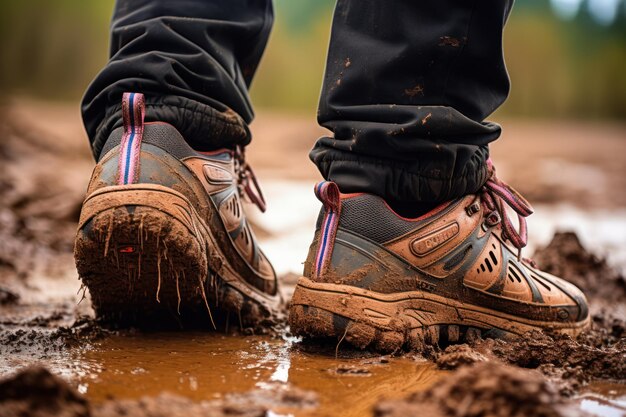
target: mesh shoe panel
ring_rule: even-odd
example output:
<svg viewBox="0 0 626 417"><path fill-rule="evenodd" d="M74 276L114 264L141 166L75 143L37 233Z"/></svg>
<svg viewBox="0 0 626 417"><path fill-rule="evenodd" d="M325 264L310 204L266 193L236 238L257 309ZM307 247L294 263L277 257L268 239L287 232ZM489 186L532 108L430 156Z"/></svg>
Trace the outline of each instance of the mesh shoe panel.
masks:
<svg viewBox="0 0 626 417"><path fill-rule="evenodd" d="M382 243L387 242L415 230L417 223L404 220L395 215L385 204L381 198L373 195L361 195L356 197L350 198L342 201L342 210L339 224L341 228L367 238L378 243Z"/></svg>

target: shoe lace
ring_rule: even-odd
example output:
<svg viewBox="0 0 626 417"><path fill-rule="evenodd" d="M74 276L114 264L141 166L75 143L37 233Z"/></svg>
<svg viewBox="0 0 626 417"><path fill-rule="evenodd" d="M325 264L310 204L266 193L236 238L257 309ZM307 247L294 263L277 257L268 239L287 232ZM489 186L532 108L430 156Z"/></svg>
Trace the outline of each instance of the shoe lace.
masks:
<svg viewBox="0 0 626 417"><path fill-rule="evenodd" d="M526 218L534 212L529 202L518 192L510 186L501 180L497 178L492 161L488 159L487 164L490 172L490 176L479 192L482 204L485 209L485 218L488 226L494 226L500 222L502 226L502 239L510 241L513 246L518 249L518 259L521 259L521 249L527 245L527 225ZM519 227L516 231L505 207L505 203L508 206L517 214Z"/></svg>
<svg viewBox="0 0 626 417"><path fill-rule="evenodd" d="M255 174L251 167L245 160L245 152L243 147L237 146L234 151L235 171L238 178L238 188L240 196L249 198L247 199L257 206L261 212L266 212L266 202Z"/></svg>

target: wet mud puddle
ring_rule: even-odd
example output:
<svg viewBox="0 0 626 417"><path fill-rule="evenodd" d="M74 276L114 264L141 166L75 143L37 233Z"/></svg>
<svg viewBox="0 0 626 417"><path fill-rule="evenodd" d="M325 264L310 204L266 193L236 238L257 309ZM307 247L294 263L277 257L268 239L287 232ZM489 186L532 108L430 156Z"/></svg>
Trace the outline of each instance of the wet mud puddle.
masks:
<svg viewBox="0 0 626 417"><path fill-rule="evenodd" d="M431 362L408 356L398 357L380 356L339 349L337 358L334 347L300 346L296 339L285 336L278 338L263 336L228 336L212 333L195 332L147 333L132 332L107 336L100 340L67 350L60 357L46 359L46 365L55 373L61 375L96 405L109 400L130 400L158 396L165 392L188 398L196 402L210 402L224 400L234 403L261 405L269 410L267 417L290 416L371 416L373 406L381 400L403 398L414 392L426 389L447 374ZM626 414L626 385L608 382L595 382L586 387L577 399L580 409L599 416L622 416ZM23 366L38 361L33 357L23 357L17 361Z"/></svg>
<svg viewBox="0 0 626 417"><path fill-rule="evenodd" d="M437 369L433 363L406 357L354 356L346 358L342 353L335 359L334 348L324 353L305 352L294 346L295 339L287 338L277 339L261 336L226 336L203 333L144 333L112 336L71 352L71 362L81 364L79 369L74 368L70 380L91 402L100 403L110 399L134 399L146 396L156 396L164 391L189 398L195 401L211 401L234 395L254 392L254 401L263 403L272 411L271 415L315 416L324 415L361 416L370 414L372 406L383 398L399 398L428 387L446 373ZM55 371L67 374L61 368ZM273 403L277 397L283 399Z"/></svg>

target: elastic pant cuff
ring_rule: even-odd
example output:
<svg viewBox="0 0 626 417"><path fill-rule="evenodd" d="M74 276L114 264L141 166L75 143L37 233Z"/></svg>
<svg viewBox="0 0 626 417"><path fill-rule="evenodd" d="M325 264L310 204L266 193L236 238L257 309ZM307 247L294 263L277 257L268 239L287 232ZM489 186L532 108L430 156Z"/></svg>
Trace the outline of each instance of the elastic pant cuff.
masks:
<svg viewBox="0 0 626 417"><path fill-rule="evenodd" d="M441 203L475 193L484 185L489 175L486 161L489 156L488 146L476 146L473 154L462 167L445 160L438 160L427 156L422 160L418 159L410 162L375 158L366 156L339 152L334 149L315 147L310 154L310 158L317 166L324 178L336 182L343 193L363 192L377 195L386 200L406 202Z"/></svg>
<svg viewBox="0 0 626 417"><path fill-rule="evenodd" d="M161 96L159 97L146 97L146 122L165 122L170 124L178 130L192 148L198 151L210 151L222 148L233 148L238 145L244 146L250 143L251 135L248 127L244 120L233 110L224 106L222 110L179 96ZM113 130L123 125L121 105L121 101L117 105L109 107L92 141L93 154L97 159L106 141Z"/></svg>

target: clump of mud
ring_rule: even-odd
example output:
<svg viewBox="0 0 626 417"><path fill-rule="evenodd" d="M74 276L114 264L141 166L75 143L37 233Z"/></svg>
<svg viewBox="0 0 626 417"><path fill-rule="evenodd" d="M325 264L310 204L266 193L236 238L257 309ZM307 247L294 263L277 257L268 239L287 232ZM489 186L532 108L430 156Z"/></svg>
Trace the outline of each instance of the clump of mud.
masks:
<svg viewBox="0 0 626 417"><path fill-rule="evenodd" d="M65 382L41 367L32 367L24 370L11 378L0 381L0 415L7 416L52 417L90 417L90 408L87 400Z"/></svg>
<svg viewBox="0 0 626 417"><path fill-rule="evenodd" d="M27 364L33 361L47 361L64 354L72 348L81 348L116 333L103 328L91 317L80 316L71 323L66 325L59 325L53 322L54 317L36 317L33 321L18 325L6 325L0 320L0 357L7 358L13 357L13 362ZM54 324L47 326L48 322Z"/></svg>
<svg viewBox="0 0 626 417"><path fill-rule="evenodd" d="M12 291L9 289L0 287L0 306L16 304L19 301L20 297L16 292Z"/></svg>
<svg viewBox="0 0 626 417"><path fill-rule="evenodd" d="M587 414L577 410L575 406L562 398L554 386L535 371L523 370L494 362L484 362L463 368L446 378L442 379L428 390L416 393L403 400L382 402L376 406L374 416L379 417L403 417L409 415L426 415L430 417L460 417L487 416L492 417L531 416L541 417L586 416Z"/></svg>
<svg viewBox="0 0 626 417"><path fill-rule="evenodd" d="M597 309L613 303L623 303L626 298L626 278L603 259L588 251L583 247L577 235L572 232L560 232L555 234L551 242L544 248L539 250L534 254L533 258L540 268L546 272L562 277L580 288L585 294L590 302L593 309Z"/></svg>
<svg viewBox="0 0 626 417"><path fill-rule="evenodd" d="M554 334L537 331L529 332L517 340L504 340L496 339L478 340L471 344L455 345L449 346L443 352L435 354L435 361L441 369L455 369L461 366L491 359L495 359L524 368L548 370L552 368L558 368L572 372L580 371L579 380L584 383L594 378L621 380L626 374L626 354L625 321L614 318L601 323L609 323L610 327L599 327L598 322L594 322L593 328L574 339L566 335Z"/></svg>
<svg viewBox="0 0 626 417"><path fill-rule="evenodd" d="M626 373L626 339L621 338L612 343L606 338L604 332L594 329L575 340L565 335L557 335L534 331L515 341L491 340L476 341L471 347L465 346L464 357L471 357L477 355L517 366L522 368L537 369L559 384L561 393L565 395L572 395L582 386L595 379L623 380ZM450 360L458 351L459 347L448 347L437 359L438 366L450 369L454 365Z"/></svg>
<svg viewBox="0 0 626 417"><path fill-rule="evenodd" d="M452 345L445 349L446 350L435 355L434 360L439 368L447 370L456 369L462 366L475 364L480 362L484 362L489 360L486 356L466 344L460 345Z"/></svg>

